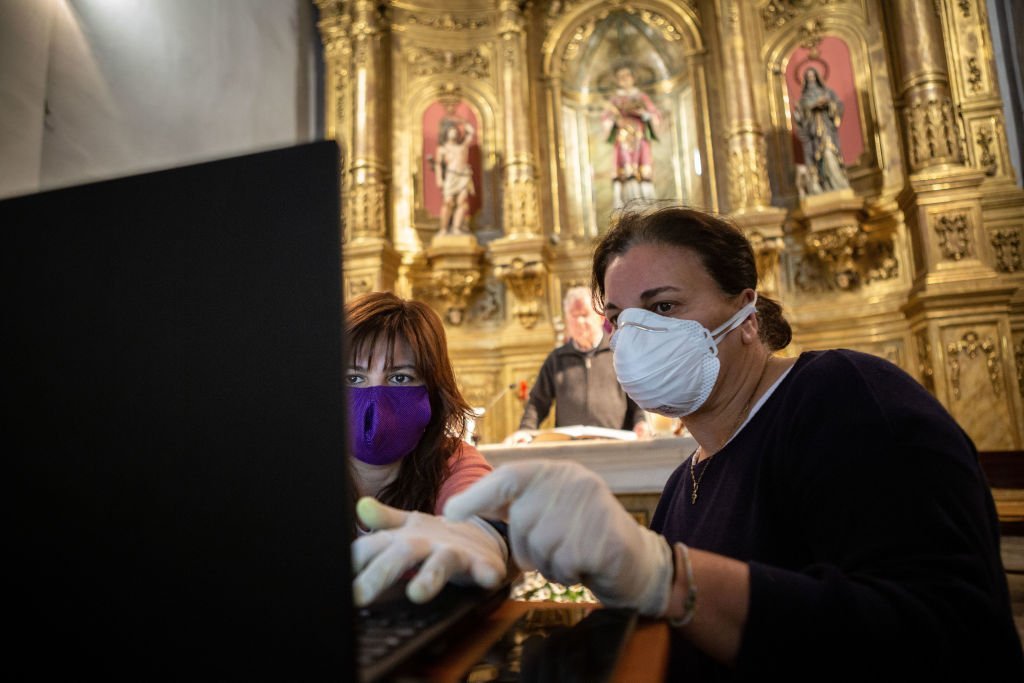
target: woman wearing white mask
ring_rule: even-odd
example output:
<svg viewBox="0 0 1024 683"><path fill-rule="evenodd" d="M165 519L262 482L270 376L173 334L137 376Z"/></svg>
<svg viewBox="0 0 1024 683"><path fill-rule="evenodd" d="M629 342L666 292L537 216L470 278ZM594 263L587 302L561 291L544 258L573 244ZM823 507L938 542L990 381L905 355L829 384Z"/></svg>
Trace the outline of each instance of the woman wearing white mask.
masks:
<svg viewBox="0 0 1024 683"><path fill-rule="evenodd" d="M741 232L720 219L696 211L672 208L623 217L597 245L593 270L595 297L617 329L613 338L616 372L626 391L644 409L681 418L699 444L669 479L649 531L635 524L599 477L575 464L534 460L503 466L448 502L445 516L501 515L508 520L510 543L517 563L562 583L584 582L605 604L636 607L645 615L668 618L673 635L671 680L789 679L844 680L950 679L1024 680L1024 659L1011 616L993 503L970 439L927 391L893 364L875 357L845 350L803 353L798 359L773 355L789 342L789 328L778 305L758 293L754 252Z"/></svg>

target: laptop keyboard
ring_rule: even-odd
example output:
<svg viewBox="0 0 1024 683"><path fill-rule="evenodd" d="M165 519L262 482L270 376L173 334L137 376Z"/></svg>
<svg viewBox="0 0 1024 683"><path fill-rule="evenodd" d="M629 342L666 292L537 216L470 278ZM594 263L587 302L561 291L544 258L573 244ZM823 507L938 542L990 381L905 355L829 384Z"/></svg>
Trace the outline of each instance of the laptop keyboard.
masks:
<svg viewBox="0 0 1024 683"><path fill-rule="evenodd" d="M405 584L397 584L386 591L371 605L359 610L357 624L357 658L364 683L381 680L390 672L411 657L424 653L436 654L445 648L449 639L443 636L449 635L463 622L472 616L483 616L499 606L507 597L508 585L499 590L486 590L475 587L460 587L449 584L431 601L425 604L414 604L405 597Z"/></svg>

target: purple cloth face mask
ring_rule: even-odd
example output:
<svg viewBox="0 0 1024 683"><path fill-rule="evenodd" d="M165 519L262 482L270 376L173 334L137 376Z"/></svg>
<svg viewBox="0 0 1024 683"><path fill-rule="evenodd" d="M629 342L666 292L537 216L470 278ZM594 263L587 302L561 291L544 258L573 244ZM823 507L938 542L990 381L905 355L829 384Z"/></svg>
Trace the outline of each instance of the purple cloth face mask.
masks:
<svg viewBox="0 0 1024 683"><path fill-rule="evenodd" d="M428 392L425 386L404 387L392 386L374 386L364 388L350 387L348 392L349 436L353 456L364 463L380 466L395 463L410 453L417 446L432 416Z"/></svg>

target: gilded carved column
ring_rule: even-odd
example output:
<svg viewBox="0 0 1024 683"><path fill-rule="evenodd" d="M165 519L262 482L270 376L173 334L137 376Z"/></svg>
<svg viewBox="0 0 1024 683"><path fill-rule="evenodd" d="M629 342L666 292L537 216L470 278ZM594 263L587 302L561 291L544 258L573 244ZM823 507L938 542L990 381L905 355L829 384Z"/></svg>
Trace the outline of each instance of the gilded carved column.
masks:
<svg viewBox="0 0 1024 683"><path fill-rule="evenodd" d="M533 329L542 318L541 313L547 268L546 241L540 226L537 185L537 172L531 132L533 118L530 108L529 76L530 70L526 55L525 19L522 6L518 0L500 0L498 29L499 79L504 123L503 199L504 237L489 244L496 277L505 283L513 298L512 313L524 330Z"/></svg>
<svg viewBox="0 0 1024 683"><path fill-rule="evenodd" d="M363 290L382 290L393 289L397 274L399 256L391 244L390 232L389 187L390 132L388 104L390 100L387 26L377 3L371 0L355 0L352 5L351 29L352 61L349 87L351 91L351 132L350 159L347 170L344 214L346 227L345 269L348 294L356 294Z"/></svg>
<svg viewBox="0 0 1024 683"><path fill-rule="evenodd" d="M962 165L964 157L953 103L949 86L948 72L942 40L942 29L934 0L907 0L889 5L897 34L894 44L901 73L899 86L908 166L912 174L918 174L926 169L944 164Z"/></svg>
<svg viewBox="0 0 1024 683"><path fill-rule="evenodd" d="M353 69L352 73L353 101L353 125L352 158L349 171L349 182L351 193L348 227L353 240L387 237L387 216L386 207L388 184L388 136L386 103L388 99L385 77L385 44L382 25L383 21L373 0L356 0L353 6Z"/></svg>
<svg viewBox="0 0 1024 683"><path fill-rule="evenodd" d="M725 105L728 118L727 135L728 201L733 219L747 234L756 246L761 287L771 296L777 296L779 255L783 247L782 226L785 215L784 210L771 206L771 192L767 169L765 136L757 120L754 99L755 95L748 58L748 51L752 46L744 34L741 4L738 0L725 0L719 4L723 72L729 76L722 79Z"/></svg>
<svg viewBox="0 0 1024 683"><path fill-rule="evenodd" d="M966 165L959 109L951 92L939 4L933 0L906 0L885 4L899 74L897 106L902 121L906 160L910 175L898 201L904 213L914 252L915 279L904 310L917 341L920 366L929 368L930 387L980 447L987 450L1020 448L1024 442L1024 410L1015 382L1015 367L1011 355L1010 300L1016 288L1001 281L991 266L991 248L984 236L981 201L984 170Z"/></svg>
<svg viewBox="0 0 1024 683"><path fill-rule="evenodd" d="M517 0L501 0L499 23L500 84L504 115L505 158L503 165L504 217L506 236L535 235L539 233L538 217L536 164L532 148L529 82L529 67L526 59L524 26L525 18Z"/></svg>

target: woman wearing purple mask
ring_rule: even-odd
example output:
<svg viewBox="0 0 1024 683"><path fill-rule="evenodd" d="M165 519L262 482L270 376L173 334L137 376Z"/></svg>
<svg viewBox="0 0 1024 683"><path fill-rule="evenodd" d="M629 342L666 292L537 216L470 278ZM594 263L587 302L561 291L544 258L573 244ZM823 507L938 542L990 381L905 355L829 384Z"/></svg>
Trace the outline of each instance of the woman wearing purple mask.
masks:
<svg viewBox="0 0 1024 683"><path fill-rule="evenodd" d="M438 516L449 498L490 472L492 468L474 447L462 439L473 411L459 391L447 350L446 337L440 317L425 303L403 299L387 292L373 292L351 299L345 307L348 358L344 380L348 390L348 427L354 487L360 498L356 508L362 530L379 532L361 537L353 544L353 561L362 571L353 584L357 601L365 605L409 568L425 558L423 567L406 590L412 600L423 601L433 596L448 579L494 585L504 576L507 550L503 537L492 524L476 519L465 522L447 522ZM397 562L391 542L400 527L405 538L426 549Z"/></svg>

